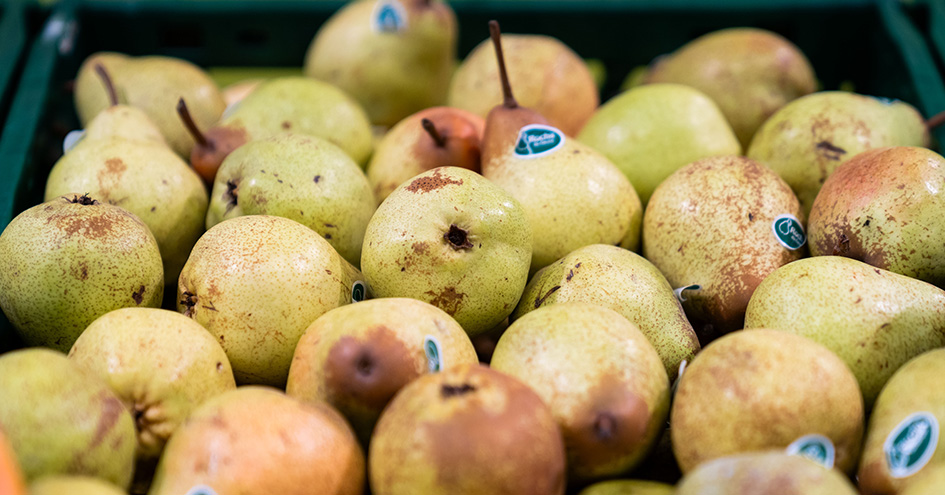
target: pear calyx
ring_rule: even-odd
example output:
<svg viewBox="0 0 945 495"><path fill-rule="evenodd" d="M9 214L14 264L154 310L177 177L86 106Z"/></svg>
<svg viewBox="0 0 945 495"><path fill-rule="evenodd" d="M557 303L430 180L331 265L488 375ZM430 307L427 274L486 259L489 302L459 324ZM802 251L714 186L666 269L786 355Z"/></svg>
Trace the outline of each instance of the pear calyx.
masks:
<svg viewBox="0 0 945 495"><path fill-rule="evenodd" d="M438 147L443 148L446 144L446 138L439 133L436 128L433 122L426 118L421 119L421 124L424 129L431 137Z"/></svg>
<svg viewBox="0 0 945 495"><path fill-rule="evenodd" d="M490 34L495 50L498 64L499 74L503 92L503 106L510 109L518 108L518 104L513 95L508 76L501 43L501 32L499 24L497 20L491 20L489 23Z"/></svg>
<svg viewBox="0 0 945 495"><path fill-rule="evenodd" d="M72 199L66 199L68 203L84 205L86 206L91 205L96 205L100 203L99 201L94 199L90 197L88 193L86 193L81 196L75 195L74 194Z"/></svg>
<svg viewBox="0 0 945 495"><path fill-rule="evenodd" d="M181 299L179 303L186 308L183 314L188 317L193 317L194 308L197 303L197 295L186 291L181 294Z"/></svg>
<svg viewBox="0 0 945 495"><path fill-rule="evenodd" d="M115 106L119 104L117 92L112 80L105 67L101 63L97 63L94 68L97 74L101 79L108 95L110 106Z"/></svg>
<svg viewBox="0 0 945 495"><path fill-rule="evenodd" d="M473 246L469 240L467 231L454 224L451 224L449 231L444 234L444 238L448 241L454 250L459 250L463 249L467 250L472 248Z"/></svg>
<svg viewBox="0 0 945 495"><path fill-rule="evenodd" d="M476 390L476 387L468 383L464 383L460 385L443 384L440 391L442 398L446 399L467 394Z"/></svg>

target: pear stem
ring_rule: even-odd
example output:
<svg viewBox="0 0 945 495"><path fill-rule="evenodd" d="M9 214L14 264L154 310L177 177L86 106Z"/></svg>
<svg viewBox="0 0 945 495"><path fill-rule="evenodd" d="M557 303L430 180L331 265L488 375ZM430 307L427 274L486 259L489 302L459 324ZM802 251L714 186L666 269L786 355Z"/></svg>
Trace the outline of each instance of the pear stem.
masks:
<svg viewBox="0 0 945 495"><path fill-rule="evenodd" d="M197 126L190 113L183 98L180 98L177 107L177 111L187 129L199 145L206 147L210 146L209 142Z"/></svg>
<svg viewBox="0 0 945 495"><path fill-rule="evenodd" d="M501 83L504 97L503 106L510 109L517 108L518 104L513 95L508 76L501 43L501 33L499 23L495 20L489 21L490 34L495 50L498 63L499 73Z"/></svg>
<svg viewBox="0 0 945 495"><path fill-rule="evenodd" d="M446 140L437 130L433 122L426 118L423 118L421 122L423 128L430 136L439 148L443 148L446 144Z"/></svg>
<svg viewBox="0 0 945 495"><path fill-rule="evenodd" d="M945 123L945 111L943 111L935 115L934 115L925 121L925 124L928 130L932 130L936 128Z"/></svg>
<svg viewBox="0 0 945 495"><path fill-rule="evenodd" d="M101 63L97 63L94 68L97 74L101 79L108 95L110 106L115 106L119 104L117 92L112 80L106 69Z"/></svg>

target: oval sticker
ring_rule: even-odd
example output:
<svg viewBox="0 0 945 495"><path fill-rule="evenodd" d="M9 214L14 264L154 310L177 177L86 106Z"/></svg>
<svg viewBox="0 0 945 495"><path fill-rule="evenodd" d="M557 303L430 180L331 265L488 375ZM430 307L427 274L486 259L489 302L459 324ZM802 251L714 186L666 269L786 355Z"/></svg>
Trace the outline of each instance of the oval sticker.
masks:
<svg viewBox="0 0 945 495"><path fill-rule="evenodd" d="M67 153L73 149L79 142L81 142L85 135L85 130L73 130L68 133L65 137L63 143L63 153Z"/></svg>
<svg viewBox="0 0 945 495"><path fill-rule="evenodd" d="M794 215L788 214L783 214L776 217L772 225L772 229L775 236L779 243L789 250L796 250L801 248L806 242L806 235L800 222Z"/></svg>
<svg viewBox="0 0 945 495"><path fill-rule="evenodd" d="M786 450L787 455L797 455L813 461L829 469L833 469L835 458L835 448L830 439L820 434L811 434L800 437L789 445Z"/></svg>
<svg viewBox="0 0 945 495"><path fill-rule="evenodd" d="M360 302L364 300L366 296L366 286L364 282L358 280L353 283L351 293L351 302L353 303Z"/></svg>
<svg viewBox="0 0 945 495"><path fill-rule="evenodd" d="M371 18L371 26L374 31L386 33L395 33L406 29L407 25L407 16L406 11L402 5L398 0L381 0L376 5Z"/></svg>
<svg viewBox="0 0 945 495"><path fill-rule="evenodd" d="M887 437L884 443L883 450L890 474L894 478L902 478L910 476L922 469L929 461L937 447L939 434L939 426L936 417L927 412L918 412L907 417L894 428Z"/></svg>
<svg viewBox="0 0 945 495"><path fill-rule="evenodd" d="M532 124L521 128L517 138L514 150L515 155L522 158L534 158L546 155L551 153L562 147L565 141L564 134L559 130L553 127L544 125Z"/></svg>
<svg viewBox="0 0 945 495"><path fill-rule="evenodd" d="M675 296L680 303L685 302L687 299L683 294L684 291L691 290L700 290L702 285L696 284L686 286L682 287L672 290Z"/></svg>
<svg viewBox="0 0 945 495"><path fill-rule="evenodd" d="M424 350L427 360L427 368L430 373L434 373L440 371L442 368L442 359L440 351L441 348L437 338L431 335L427 335L424 340Z"/></svg>
<svg viewBox="0 0 945 495"><path fill-rule="evenodd" d="M208 486L204 485L197 485L190 489L185 495L218 495L213 489Z"/></svg>

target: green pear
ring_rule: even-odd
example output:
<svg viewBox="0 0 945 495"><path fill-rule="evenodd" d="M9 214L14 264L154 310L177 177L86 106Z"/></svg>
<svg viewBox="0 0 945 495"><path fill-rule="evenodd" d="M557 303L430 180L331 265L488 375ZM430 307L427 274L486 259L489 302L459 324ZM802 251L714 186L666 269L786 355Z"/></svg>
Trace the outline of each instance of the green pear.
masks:
<svg viewBox="0 0 945 495"><path fill-rule="evenodd" d="M522 34L510 34L503 37L505 57L508 61L508 78L516 89L521 105L533 109L568 136L576 136L599 105L599 93L593 77L584 61L569 47L557 39L549 36ZM503 103L505 97L500 85L501 75L497 65L497 59L490 40L486 39L473 49L457 69L450 84L447 106L464 109L485 118L495 106Z"/></svg>
<svg viewBox="0 0 945 495"><path fill-rule="evenodd" d="M370 485L374 495L443 494L488 495L563 495L565 491L565 454L561 435L550 410L535 392L518 380L482 365L475 364L457 367L438 373L423 375L405 386L384 410L379 420L370 444L368 457Z"/></svg>
<svg viewBox="0 0 945 495"><path fill-rule="evenodd" d="M922 117L915 108L905 102L885 100L843 91L824 91L803 97L783 107L762 125L747 150L747 156L762 162L781 176L792 188L800 201L807 216L822 185L840 164L867 149L891 146L929 146L928 130Z"/></svg>
<svg viewBox="0 0 945 495"><path fill-rule="evenodd" d="M427 302L443 310L456 320L470 336L485 332L499 323L512 312L526 284L531 257L532 231L521 205L507 193L475 172L457 167L440 167L419 175L396 189L378 208L367 227L362 252L361 266L368 283L377 297L409 297Z"/></svg>
<svg viewBox="0 0 945 495"><path fill-rule="evenodd" d="M596 483L582 490L578 495L673 495L675 490L673 486L668 484L657 482L641 480L611 480Z"/></svg>
<svg viewBox="0 0 945 495"><path fill-rule="evenodd" d="M945 291L927 283L880 269L852 259L835 256L821 256L793 262L774 272L758 287L747 308L745 326L772 328L808 337L826 346L843 359L857 377L868 409L872 406L884 384L900 366L912 358L928 350L945 346Z"/></svg>
<svg viewBox="0 0 945 495"><path fill-rule="evenodd" d="M604 154L628 177L644 206L648 202L655 188L674 171L696 160L712 156L741 154L742 148L731 127L714 101L701 92L691 87L678 84L651 84L634 88L611 99L596 111L577 136L578 140Z"/></svg>
<svg viewBox="0 0 945 495"><path fill-rule="evenodd" d="M75 342L69 354L73 361L101 376L135 416L138 442L137 457L142 460L157 459L171 434L197 406L206 400L236 386L230 365L220 344L198 323L174 311L151 308L125 308L109 312L92 322Z"/></svg>
<svg viewBox="0 0 945 495"><path fill-rule="evenodd" d="M669 382L659 355L637 326L613 310L588 303L574 302L553 305L535 310L512 323L497 344L490 366L527 384L548 404L562 432L567 453L568 479L574 481L592 480L625 473L637 465L649 452L662 432L669 409Z"/></svg>
<svg viewBox="0 0 945 495"><path fill-rule="evenodd" d="M266 138L286 132L320 137L338 146L361 166L365 165L373 149L373 136L369 120L361 106L350 96L331 84L302 76L292 77L288 76L271 79L261 84L241 101L229 109L219 122L209 129L187 117L189 107L179 105L182 118L195 135L199 143L190 154L190 163L207 183L212 183L218 169L228 154L247 142Z"/></svg>
<svg viewBox="0 0 945 495"><path fill-rule="evenodd" d="M71 361L62 352L41 348L31 348L9 352L0 357L0 424L13 448L28 483L48 474L92 475L125 488L131 482L134 465L135 437L134 419L101 377Z"/></svg>
<svg viewBox="0 0 945 495"><path fill-rule="evenodd" d="M836 470L826 469L804 458L779 452L754 452L729 456L704 463L683 478L676 488L675 495L857 495L857 492L849 480Z"/></svg>
<svg viewBox="0 0 945 495"><path fill-rule="evenodd" d="M331 246L351 264L359 266L364 232L376 206L373 193L364 173L354 161L337 146L321 138L297 134L284 134L247 143L228 155L216 175L206 218L207 229L226 219L244 215L272 215L289 218L307 226L325 238Z"/></svg>
<svg viewBox="0 0 945 495"><path fill-rule="evenodd" d="M266 215L247 215L226 220L211 228L198 240L182 272L178 285L178 310L201 324L219 341L231 363L236 381L242 384L263 384L281 387L285 385L294 350L300 338L311 322L329 310L367 297L365 282L359 271L339 255L322 236L302 224L286 218Z"/></svg>
<svg viewBox="0 0 945 495"><path fill-rule="evenodd" d="M535 111L519 106L514 97L506 74L504 58L499 55L500 79L506 101L491 110L487 118L482 147L482 175L503 189L522 204L534 233L530 273L534 273L580 247L592 244L618 244L631 250L638 249L642 206L633 186L622 172L604 156L591 148L566 136L567 131L550 126L543 116ZM501 54L502 48L498 24L493 21L490 25L496 51Z"/></svg>
<svg viewBox="0 0 945 495"><path fill-rule="evenodd" d="M938 465L924 470L922 474L916 477L905 489L900 492L900 495L940 495L945 489L945 466Z"/></svg>
<svg viewBox="0 0 945 495"><path fill-rule="evenodd" d="M512 315L513 321L538 308L566 302L584 302L596 304L616 311L635 324L657 350L670 380L675 380L682 361L690 361L700 348L698 339L671 287L659 270L643 257L619 247L607 245L590 245L578 249L536 273L527 284L518 305Z"/></svg>
<svg viewBox="0 0 945 495"><path fill-rule="evenodd" d="M119 139L144 142L150 144L159 144L167 146L167 142L157 126L153 123L143 110L129 105L115 104L106 108L89 121L85 128L81 133L81 139L79 143L86 141L93 141L101 139Z"/></svg>
<svg viewBox="0 0 945 495"><path fill-rule="evenodd" d="M366 168L366 174L379 204L397 187L416 175L441 166L455 166L480 172L480 144L485 122L479 116L463 110L447 107L435 107L423 110L404 119L387 132L379 142L375 152Z"/></svg>
<svg viewBox="0 0 945 495"><path fill-rule="evenodd" d="M903 489L918 481L924 473L933 469L945 467L945 435L941 435L941 428L945 423L945 389L941 385L942 376L945 376L945 349L940 348L926 352L910 360L895 372L880 392L871 414L858 475L860 489L866 494L903 493Z"/></svg>
<svg viewBox="0 0 945 495"><path fill-rule="evenodd" d="M43 477L30 485L27 495L124 495L126 492L113 484L98 478L87 476L68 476L59 475Z"/></svg>
<svg viewBox="0 0 945 495"><path fill-rule="evenodd" d="M473 345L461 326L441 309L419 300L403 298L381 298L335 308L316 319L307 329L297 345L289 373L286 391L288 395L307 401L326 401L344 415L365 446L383 408L402 387L419 376L479 362Z"/></svg>
<svg viewBox="0 0 945 495"><path fill-rule="evenodd" d="M726 156L702 159L686 166L674 173L657 188L647 207L643 223L643 255L666 276L672 287L685 288L680 297L689 319L703 343L725 333L742 328L745 309L754 290L765 277L779 267L802 257L805 238L802 226L803 214L797 199L784 181L760 163L743 157Z"/></svg>
<svg viewBox="0 0 945 495"><path fill-rule="evenodd" d="M108 92L99 80L95 67L101 64L111 76L120 102L139 108L144 111L161 131L173 151L183 157L188 157L195 142L174 110L178 100L182 98L188 102L194 120L205 129L220 119L225 107L225 103L216 84L202 69L187 61L177 58L158 56L131 57L125 54L110 52L98 52L88 57L83 63L76 77L74 99L77 112L82 124L86 125L104 109L111 105Z"/></svg>
<svg viewBox="0 0 945 495"><path fill-rule="evenodd" d="M326 495L363 495L365 479L365 458L350 427L336 411L323 403L304 403L270 387L246 386L218 395L196 409L170 440L159 463L149 495L181 495L190 493L303 495L315 493ZM211 490L191 492L196 487L205 487Z"/></svg>
<svg viewBox="0 0 945 495"><path fill-rule="evenodd" d="M828 469L834 467L845 472L853 471L859 456L864 426L863 400L856 379L844 362L827 348L807 338L776 330L754 329L728 334L708 345L685 370L677 386L670 417L672 445L681 470L685 475L706 461L739 453L771 449L782 449L810 457Z"/></svg>
<svg viewBox="0 0 945 495"><path fill-rule="evenodd" d="M941 223L945 214L945 158L929 149L916 147L891 147L864 151L838 167L825 183L813 204L808 226L811 253L816 256L839 255L863 261L877 267L945 287L945 226Z"/></svg>
<svg viewBox="0 0 945 495"><path fill-rule="evenodd" d="M757 28L730 28L709 33L688 43L670 55L659 59L653 64L646 78L648 83L673 83L689 85L703 92L715 101L730 123L743 148L747 148L759 126L780 108L792 100L815 91L817 86L813 69L804 54L790 41L775 33Z"/></svg>
<svg viewBox="0 0 945 495"><path fill-rule="evenodd" d="M322 25L309 47L305 59L305 75L334 84L358 100L369 114L371 122L377 125L392 126L407 116L423 109L445 103L456 52L458 29L454 12L446 2L426 0L362 0L347 4Z"/></svg>
<svg viewBox="0 0 945 495"><path fill-rule="evenodd" d="M15 217L0 235L0 307L27 345L50 347L67 352L88 324L106 312L125 307L157 307L161 305L164 286L163 266L157 242L145 224L133 214L120 207L101 202L86 195L75 194L56 198L26 210Z"/></svg>

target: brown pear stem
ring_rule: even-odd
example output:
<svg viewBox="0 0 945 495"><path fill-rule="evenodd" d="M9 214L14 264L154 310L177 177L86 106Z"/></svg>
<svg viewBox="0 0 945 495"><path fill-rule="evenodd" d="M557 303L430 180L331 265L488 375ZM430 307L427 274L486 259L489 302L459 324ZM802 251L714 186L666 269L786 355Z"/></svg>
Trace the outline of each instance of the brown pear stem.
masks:
<svg viewBox="0 0 945 495"><path fill-rule="evenodd" d="M206 147L210 146L209 142L197 126L190 113L183 98L180 98L177 107L177 111L187 129L199 145Z"/></svg>
<svg viewBox="0 0 945 495"><path fill-rule="evenodd" d="M503 105L507 108L517 108L518 104L513 95L508 76L501 43L501 33L499 23L495 20L489 21L490 34L495 50L498 63L499 73L504 98Z"/></svg>
<svg viewBox="0 0 945 495"><path fill-rule="evenodd" d="M438 147L443 148L446 144L446 140L437 130L433 122L426 118L423 118L421 121L422 126L424 129L431 137Z"/></svg>
<svg viewBox="0 0 945 495"><path fill-rule="evenodd" d="M928 130L932 130L936 128L945 123L945 110L925 120L925 124Z"/></svg>
<svg viewBox="0 0 945 495"><path fill-rule="evenodd" d="M106 69L101 63L97 63L94 68L96 72L101 79L106 89L111 107L119 104L117 92L112 80Z"/></svg>

